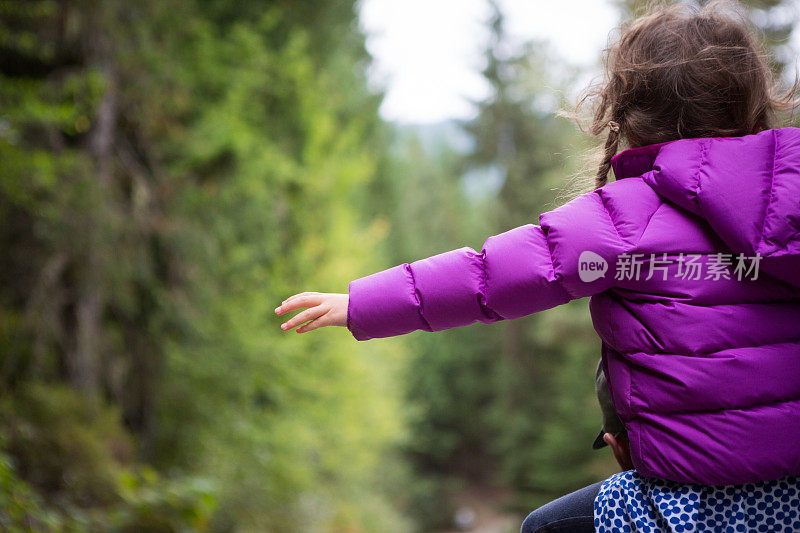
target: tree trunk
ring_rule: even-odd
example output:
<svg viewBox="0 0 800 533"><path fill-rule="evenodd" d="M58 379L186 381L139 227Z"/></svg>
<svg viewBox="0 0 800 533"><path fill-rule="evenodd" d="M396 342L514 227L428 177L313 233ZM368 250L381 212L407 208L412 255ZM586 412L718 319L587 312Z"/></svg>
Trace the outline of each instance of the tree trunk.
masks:
<svg viewBox="0 0 800 533"><path fill-rule="evenodd" d="M113 198L113 149L115 140L117 120L117 79L111 55L110 42L103 27L101 14L97 13L93 23L94 27L90 63L95 63L104 75L106 82L106 88L97 110L97 118L88 143L89 152L95 164L99 205L93 211L87 228L89 244L84 257L85 264L78 266L80 270L75 309L76 329L74 352L68 359L68 369L71 381L82 391L92 394L97 392L100 385L102 318L105 305L103 257L101 249L105 243L103 236L107 206L105 202Z"/></svg>

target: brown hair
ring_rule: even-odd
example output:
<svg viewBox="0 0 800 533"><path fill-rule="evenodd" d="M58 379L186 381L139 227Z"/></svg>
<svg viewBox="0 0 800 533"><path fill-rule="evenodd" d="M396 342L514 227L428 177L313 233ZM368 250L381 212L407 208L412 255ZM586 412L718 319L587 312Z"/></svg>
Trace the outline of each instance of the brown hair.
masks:
<svg viewBox="0 0 800 533"><path fill-rule="evenodd" d="M634 147L684 138L741 136L771 128L776 112L794 109L799 103L793 98L799 82L782 94L771 69L770 58L757 37L758 33L735 2L723 0L712 2L701 8L689 3L651 4L644 15L622 25L618 39L606 48L603 56L604 78L584 91L573 113L562 113L577 119L579 109L588 102L592 104L592 117L588 132L595 136L609 129L595 181L596 189L606 184L612 156L616 154L622 141Z"/></svg>

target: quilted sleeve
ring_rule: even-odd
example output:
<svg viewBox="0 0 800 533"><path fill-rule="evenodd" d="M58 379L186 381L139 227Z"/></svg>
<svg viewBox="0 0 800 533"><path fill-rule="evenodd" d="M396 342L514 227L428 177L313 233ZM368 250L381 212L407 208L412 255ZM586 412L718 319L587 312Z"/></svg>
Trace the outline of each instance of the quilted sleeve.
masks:
<svg viewBox="0 0 800 533"><path fill-rule="evenodd" d="M469 247L463 247L409 263L404 263L350 282L347 327L357 340L395 336L418 330L437 331L480 322L487 323L524 316L606 290L613 284L615 258L629 247L620 236L612 217L614 210L607 209L601 189L578 197L554 210L539 216L540 225L526 224L486 239L480 253Z"/></svg>

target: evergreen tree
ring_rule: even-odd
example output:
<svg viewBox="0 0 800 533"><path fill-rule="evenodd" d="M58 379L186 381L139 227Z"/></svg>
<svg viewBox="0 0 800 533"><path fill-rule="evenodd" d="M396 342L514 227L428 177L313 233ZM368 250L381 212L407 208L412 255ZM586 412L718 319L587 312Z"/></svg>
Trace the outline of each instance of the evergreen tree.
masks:
<svg viewBox="0 0 800 533"><path fill-rule="evenodd" d="M38 0L0 5L0 159L0 239L5 253L0 260L0 345L2 349L0 428L4 496L25 495L16 524L40 523L42 529L189 529L288 531L328 530L403 531L408 525L392 502L399 500L386 480L403 474L390 452L403 430L394 373L403 342L354 346L347 331L327 331L315 336L291 336L280 331L272 309L288 294L310 288L341 292L351 278L374 270L380 259L372 253L381 231L365 213L365 190L385 158L385 135L376 111L381 96L368 93L363 71L369 58L355 23L354 1L233 2L223 0L160 2Z"/></svg>

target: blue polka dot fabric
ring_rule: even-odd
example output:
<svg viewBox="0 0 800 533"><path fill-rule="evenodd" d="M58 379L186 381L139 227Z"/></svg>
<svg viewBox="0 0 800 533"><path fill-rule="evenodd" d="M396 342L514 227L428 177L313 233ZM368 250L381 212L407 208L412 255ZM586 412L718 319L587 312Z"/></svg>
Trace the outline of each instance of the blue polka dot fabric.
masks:
<svg viewBox="0 0 800 533"><path fill-rule="evenodd" d="M779 480L742 485L716 486L688 485L670 481L642 477L634 469L616 474L604 481L594 503L595 530L599 533L726 532L781 532L790 533L800 531L800 477L792 477Z"/></svg>

